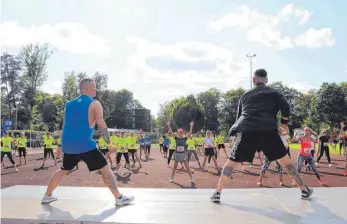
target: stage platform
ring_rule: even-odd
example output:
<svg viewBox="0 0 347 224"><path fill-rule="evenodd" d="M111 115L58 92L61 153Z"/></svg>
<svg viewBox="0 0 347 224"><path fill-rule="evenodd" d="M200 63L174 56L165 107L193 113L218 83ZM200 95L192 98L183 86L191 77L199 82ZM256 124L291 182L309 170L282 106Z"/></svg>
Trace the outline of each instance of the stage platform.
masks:
<svg viewBox="0 0 347 224"><path fill-rule="evenodd" d="M272 189L268 188L250 189L227 189L223 191L221 204L213 204L209 199L213 191L212 189L150 189L128 188L120 190L126 194L133 194L136 198L132 205L121 207L115 207L113 197L107 188L77 187L58 187L55 193L59 200L48 205L41 205L40 200L45 191L46 187L42 186L15 186L1 190L1 220L3 224L12 223L74 223L158 223L197 224L226 224L230 223L241 224L300 224L347 224L347 188L314 188L315 192L310 201L300 200L300 194L298 189Z"/></svg>

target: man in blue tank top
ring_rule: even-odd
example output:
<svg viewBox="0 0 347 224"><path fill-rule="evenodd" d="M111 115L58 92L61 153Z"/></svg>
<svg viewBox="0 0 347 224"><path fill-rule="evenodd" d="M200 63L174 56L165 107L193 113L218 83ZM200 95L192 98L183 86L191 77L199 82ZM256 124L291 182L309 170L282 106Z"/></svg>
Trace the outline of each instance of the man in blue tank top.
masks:
<svg viewBox="0 0 347 224"><path fill-rule="evenodd" d="M97 124L99 129L99 133L106 141L110 150L114 150L114 148L110 142L110 138L106 124L103 118L103 109L99 101L93 99L96 95L96 86L94 80L90 79L82 79L79 85L80 96L67 103L65 107L63 128L61 134L61 141L63 156L63 163L61 169L54 173L47 188L45 195L42 200L42 203L49 203L58 199L52 195L54 190L62 180L65 175L75 167L80 160L84 161L87 164L89 171L99 170L103 178L105 185L110 189L116 200L116 205L125 205L131 203L134 199L134 197L128 197L120 193L116 184L116 179L111 169L102 153L97 148L96 143L92 138L94 132L95 124Z"/></svg>

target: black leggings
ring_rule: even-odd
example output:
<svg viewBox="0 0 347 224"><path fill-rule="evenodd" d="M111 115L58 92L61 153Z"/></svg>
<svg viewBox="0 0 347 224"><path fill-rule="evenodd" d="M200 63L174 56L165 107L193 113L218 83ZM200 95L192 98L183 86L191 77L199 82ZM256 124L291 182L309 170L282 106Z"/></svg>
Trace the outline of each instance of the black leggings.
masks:
<svg viewBox="0 0 347 224"><path fill-rule="evenodd" d="M1 162L2 164L5 155L7 155L7 156L12 164L14 165L15 163L13 159L12 154L11 152L5 152L1 151Z"/></svg>
<svg viewBox="0 0 347 224"><path fill-rule="evenodd" d="M290 158L291 158L290 149L288 145L287 149L287 153L289 157ZM313 153L314 153L314 152L313 151Z"/></svg>
<svg viewBox="0 0 347 224"><path fill-rule="evenodd" d="M324 151L327 158L329 164L331 164L331 161L329 151L329 147L321 147L319 157L318 155L317 164L321 158L321 156L322 158Z"/></svg>
<svg viewBox="0 0 347 224"><path fill-rule="evenodd" d="M151 154L150 153L151 146L146 146L146 150L147 154Z"/></svg>
<svg viewBox="0 0 347 224"><path fill-rule="evenodd" d="M311 150L310 153L311 151L312 158L314 158L315 150ZM309 160L305 160L305 165L309 164Z"/></svg>
<svg viewBox="0 0 347 224"><path fill-rule="evenodd" d="M122 155L123 155L125 159L127 164L129 164L130 163L129 158L129 153L120 153L118 152L116 156L116 163L119 164L121 160Z"/></svg>
<svg viewBox="0 0 347 224"><path fill-rule="evenodd" d="M170 162L174 152L175 152L175 150L171 150L170 148L169 153L168 160L168 164L170 164Z"/></svg>
<svg viewBox="0 0 347 224"><path fill-rule="evenodd" d="M210 164L212 156L210 154L208 157L208 164ZM215 149L214 148L215 154L216 155L214 155L216 159L218 158L217 155L217 153Z"/></svg>
<svg viewBox="0 0 347 224"><path fill-rule="evenodd" d="M44 159L46 159L48 154L50 154L54 160L55 157L54 156L53 149L49 148L46 148L44 151Z"/></svg>

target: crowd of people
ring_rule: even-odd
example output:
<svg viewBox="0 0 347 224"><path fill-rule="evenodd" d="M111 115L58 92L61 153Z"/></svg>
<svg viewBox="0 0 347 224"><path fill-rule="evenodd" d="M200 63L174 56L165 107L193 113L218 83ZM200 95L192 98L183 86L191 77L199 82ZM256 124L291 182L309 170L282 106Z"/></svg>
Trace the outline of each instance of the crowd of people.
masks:
<svg viewBox="0 0 347 224"><path fill-rule="evenodd" d="M234 169L240 165L244 168L244 163L248 162L251 166L256 153L261 162L262 167L257 185L262 185L262 180L272 161L276 162L281 186L282 184L283 169L292 177L293 185L297 185L301 191L303 200L309 198L314 191L303 183L300 172L304 163L306 170L313 170L320 184L324 184L318 170L320 160L325 152L330 168L332 165L329 153L329 145L340 144L340 149L344 148L344 154L346 154L346 144L347 136L344 121L340 125L340 133L329 136L325 129L320 135L306 126L302 135L295 134L291 139L288 127L288 122L290 115L289 105L282 94L267 86L267 72L263 69L259 69L254 74L253 81L255 87L244 94L240 100L238 108L237 119L227 135L216 135L208 130L205 136L193 136L194 121L190 122L190 130L187 132L180 128L174 133L168 120L168 133L162 136L159 141L161 151L169 166L174 161L170 182L174 182L174 177L179 163L184 167L190 177L190 182L194 183L193 173L189 164L194 158L203 172L207 162L209 167L212 159L215 168L221 175L216 189L211 198L211 202L220 202L221 193L227 181L231 178ZM57 159L62 158L62 166L52 176L41 203L49 203L58 199L53 196L53 192L66 174L76 167L80 161L86 162L89 171L97 171L102 177L106 186L110 189L116 200L116 205L124 205L132 202L135 197L122 195L117 187L113 169L117 172L121 166L122 157L124 160L124 167L131 173L137 162L141 169L142 155L147 161L151 156L152 139L141 132L137 137L134 132L109 133L103 117L103 110L101 104L92 98L96 96L96 86L93 79L82 79L79 86L80 96L66 104L65 109L63 129L61 135L57 141L58 149L54 156L53 148L54 138L48 133L44 138L44 152L43 167L48 156L52 158L57 165ZM23 132L17 140L6 134L1 140L2 145L1 154L1 165L6 155L14 167L18 171L11 152L11 143L15 142L18 147L20 162L22 155L26 163L26 141ZM300 148L296 166L291 162L289 145L290 141L300 143ZM218 162L218 158L221 153L225 154L228 159L222 169ZM96 124L97 125L99 138L95 142L92 138ZM230 136L230 155L227 154L225 142ZM277 114L280 110L282 115L281 123L278 127ZM318 143L318 160L313 159ZM347 176L347 159L346 159L344 175ZM201 164L198 154L204 156Z"/></svg>

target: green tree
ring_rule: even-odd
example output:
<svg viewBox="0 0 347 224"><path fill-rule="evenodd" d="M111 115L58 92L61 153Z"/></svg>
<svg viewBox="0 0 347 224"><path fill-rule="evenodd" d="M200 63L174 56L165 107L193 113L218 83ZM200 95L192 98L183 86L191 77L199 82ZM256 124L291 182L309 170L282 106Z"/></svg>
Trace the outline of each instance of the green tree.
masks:
<svg viewBox="0 0 347 224"><path fill-rule="evenodd" d="M62 91L64 99L64 100L69 101L77 97L78 95L78 89L77 80L78 78L74 71L70 72L65 73L64 81L63 82L62 87Z"/></svg>
<svg viewBox="0 0 347 224"><path fill-rule="evenodd" d="M198 94L197 98L199 103L203 106L205 113L206 118L205 119L205 125L204 129L207 130L217 131L219 127L218 116L219 118L220 106L220 102L221 94L219 90L215 88L212 88L204 92Z"/></svg>
<svg viewBox="0 0 347 224"><path fill-rule="evenodd" d="M47 78L46 68L48 59L53 52L49 49L47 44L40 45L40 44L30 44L23 47L19 55L24 68L23 81L24 96L27 98L26 102L28 107L29 115L29 127L32 120L32 113L33 109L36 104L35 102L35 98L38 88L43 85Z"/></svg>

